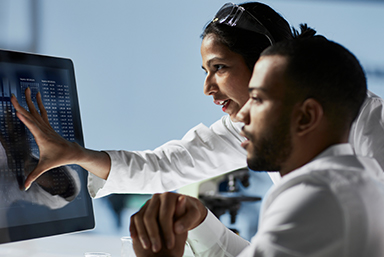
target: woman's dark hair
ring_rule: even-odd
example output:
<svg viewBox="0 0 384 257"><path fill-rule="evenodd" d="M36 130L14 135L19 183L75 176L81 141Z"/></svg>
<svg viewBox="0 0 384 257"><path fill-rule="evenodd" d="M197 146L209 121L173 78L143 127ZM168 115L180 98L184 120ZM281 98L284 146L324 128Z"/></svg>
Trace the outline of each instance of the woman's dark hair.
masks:
<svg viewBox="0 0 384 257"><path fill-rule="evenodd" d="M259 57L261 52L270 45L269 41L264 35L251 31L242 29L235 26L233 27L215 22L210 22L205 28L201 36L204 39L209 34L214 34L219 42L227 46L230 50L239 54L243 57L248 68L252 71L255 64ZM273 37L276 43L277 42L288 39L292 39L292 31L288 22L279 14L267 5L257 2L251 2L247 3L239 4L255 17L266 27Z"/></svg>

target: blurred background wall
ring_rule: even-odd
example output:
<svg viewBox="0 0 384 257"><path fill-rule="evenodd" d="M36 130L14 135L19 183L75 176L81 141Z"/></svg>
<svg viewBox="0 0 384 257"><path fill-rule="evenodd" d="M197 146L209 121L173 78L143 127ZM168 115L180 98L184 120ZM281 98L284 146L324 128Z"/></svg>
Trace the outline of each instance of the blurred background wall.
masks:
<svg viewBox="0 0 384 257"><path fill-rule="evenodd" d="M200 45L200 35L204 26L226 1L221 0L165 1L150 0L144 1L116 0L0 0L0 48L64 57L72 59L75 67L85 143L87 147L94 149L115 149L138 150L152 149L172 139L179 139L191 128L200 123L210 125L223 115L220 107L213 105L212 99L203 94L204 73L201 68ZM342 44L354 53L361 62L367 73L369 89L380 96L384 97L384 52L382 48L384 41L384 1L269 0L263 2L269 5L285 17L296 29L300 23L307 23L326 37ZM123 211L123 231L114 225L116 221L110 208L111 203L103 199L94 201L97 221L96 232L127 234L126 222L131 212ZM139 197L137 201L130 205L135 211L144 199Z"/></svg>

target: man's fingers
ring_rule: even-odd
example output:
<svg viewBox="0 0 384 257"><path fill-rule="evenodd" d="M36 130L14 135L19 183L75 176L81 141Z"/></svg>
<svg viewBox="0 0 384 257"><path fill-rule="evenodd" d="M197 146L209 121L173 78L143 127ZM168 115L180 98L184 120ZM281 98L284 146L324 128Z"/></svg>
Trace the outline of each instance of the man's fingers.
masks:
<svg viewBox="0 0 384 257"><path fill-rule="evenodd" d="M161 231L158 222L160 203L159 194L154 194L151 199L147 201L143 208L137 213L133 217L135 224L137 233L140 240L144 249L151 248L153 252L159 252L162 246L161 239Z"/></svg>
<svg viewBox="0 0 384 257"><path fill-rule="evenodd" d="M160 203L161 205L160 198L160 194L154 194L148 204L147 208L143 217L143 219L148 235L149 239L151 243L152 251L155 252L161 251L160 250L162 246L161 241L161 233L160 228L158 222Z"/></svg>
<svg viewBox="0 0 384 257"><path fill-rule="evenodd" d="M183 203L184 199L181 199L180 206L181 209L185 208L184 213L182 216L177 218L174 224L175 228L174 227L175 231L176 234L180 234L192 229L199 225L205 218L207 214L207 211L204 205L197 199L185 196L186 197L185 201L187 202ZM180 211L179 209L178 212Z"/></svg>
<svg viewBox="0 0 384 257"><path fill-rule="evenodd" d="M133 216L131 216L129 229L130 233L130 237L133 239L138 239L138 235L137 230L135 224L132 219L133 219Z"/></svg>
<svg viewBox="0 0 384 257"><path fill-rule="evenodd" d="M178 197L177 202L175 213L175 221L180 219L183 215L186 215L186 210L187 212L186 205L186 200L187 200L185 195L182 195ZM189 224L183 224L183 220L174 223L174 229L175 233L180 234L186 231L185 226Z"/></svg>
<svg viewBox="0 0 384 257"><path fill-rule="evenodd" d="M162 198L161 203L159 215L159 221L166 246L169 249L173 249L173 248L175 244L175 238L173 225L174 221L176 204L177 203L178 195L168 192L167 193L163 193L160 197Z"/></svg>
<svg viewBox="0 0 384 257"><path fill-rule="evenodd" d="M184 195L180 195L177 200L176 208L175 213L175 218L177 218L183 215L186 211L186 196Z"/></svg>
<svg viewBox="0 0 384 257"><path fill-rule="evenodd" d="M148 204L148 200L147 203L142 207L140 211L139 211L135 214L131 216L130 226L130 230L133 230L134 233L130 235L133 239L135 238L139 239L139 240L141 244L144 249L149 249L151 245L146 232L145 226L143 222L142 216L146 209Z"/></svg>

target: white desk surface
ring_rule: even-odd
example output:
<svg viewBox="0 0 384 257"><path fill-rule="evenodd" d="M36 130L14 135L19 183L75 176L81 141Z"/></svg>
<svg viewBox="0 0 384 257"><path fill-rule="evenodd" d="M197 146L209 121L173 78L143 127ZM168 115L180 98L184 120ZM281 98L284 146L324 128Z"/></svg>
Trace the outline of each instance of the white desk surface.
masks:
<svg viewBox="0 0 384 257"><path fill-rule="evenodd" d="M61 235L43 238L10 243L0 245L0 257L83 257L85 252L106 252L110 253L112 257L120 257L121 244L120 237L112 235L104 236L96 233L80 232L80 233ZM186 248L184 255L186 257L191 257L193 255L190 249Z"/></svg>
<svg viewBox="0 0 384 257"><path fill-rule="evenodd" d="M121 246L120 236L114 236L112 235L104 236L87 232L80 232L78 233L61 235L43 238L10 243L0 245L0 257L83 257L85 252L106 252L110 253L112 257L119 257Z"/></svg>
<svg viewBox="0 0 384 257"><path fill-rule="evenodd" d="M122 214L122 229L117 231L115 227L114 218L105 200L101 198L93 200L95 212L95 216L96 228L90 231L86 231L75 233L42 238L11 243L0 244L0 257L84 257L84 252L106 252L110 253L112 257L120 257L121 243L120 237L125 236L129 236L129 226L130 216L138 210L136 209L125 209ZM184 256L189 257L193 255L190 249L186 248Z"/></svg>

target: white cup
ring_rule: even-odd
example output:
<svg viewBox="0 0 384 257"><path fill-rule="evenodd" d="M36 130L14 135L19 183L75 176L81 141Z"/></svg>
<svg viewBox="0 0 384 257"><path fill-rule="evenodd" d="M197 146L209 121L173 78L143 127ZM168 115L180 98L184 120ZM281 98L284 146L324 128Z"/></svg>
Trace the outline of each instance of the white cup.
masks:
<svg viewBox="0 0 384 257"><path fill-rule="evenodd" d="M84 257L110 257L112 256L108 253L102 252L86 252L84 255Z"/></svg>
<svg viewBox="0 0 384 257"><path fill-rule="evenodd" d="M134 251L133 248L132 241L131 237L125 236L127 237L121 237L121 257L134 257L136 256Z"/></svg>

